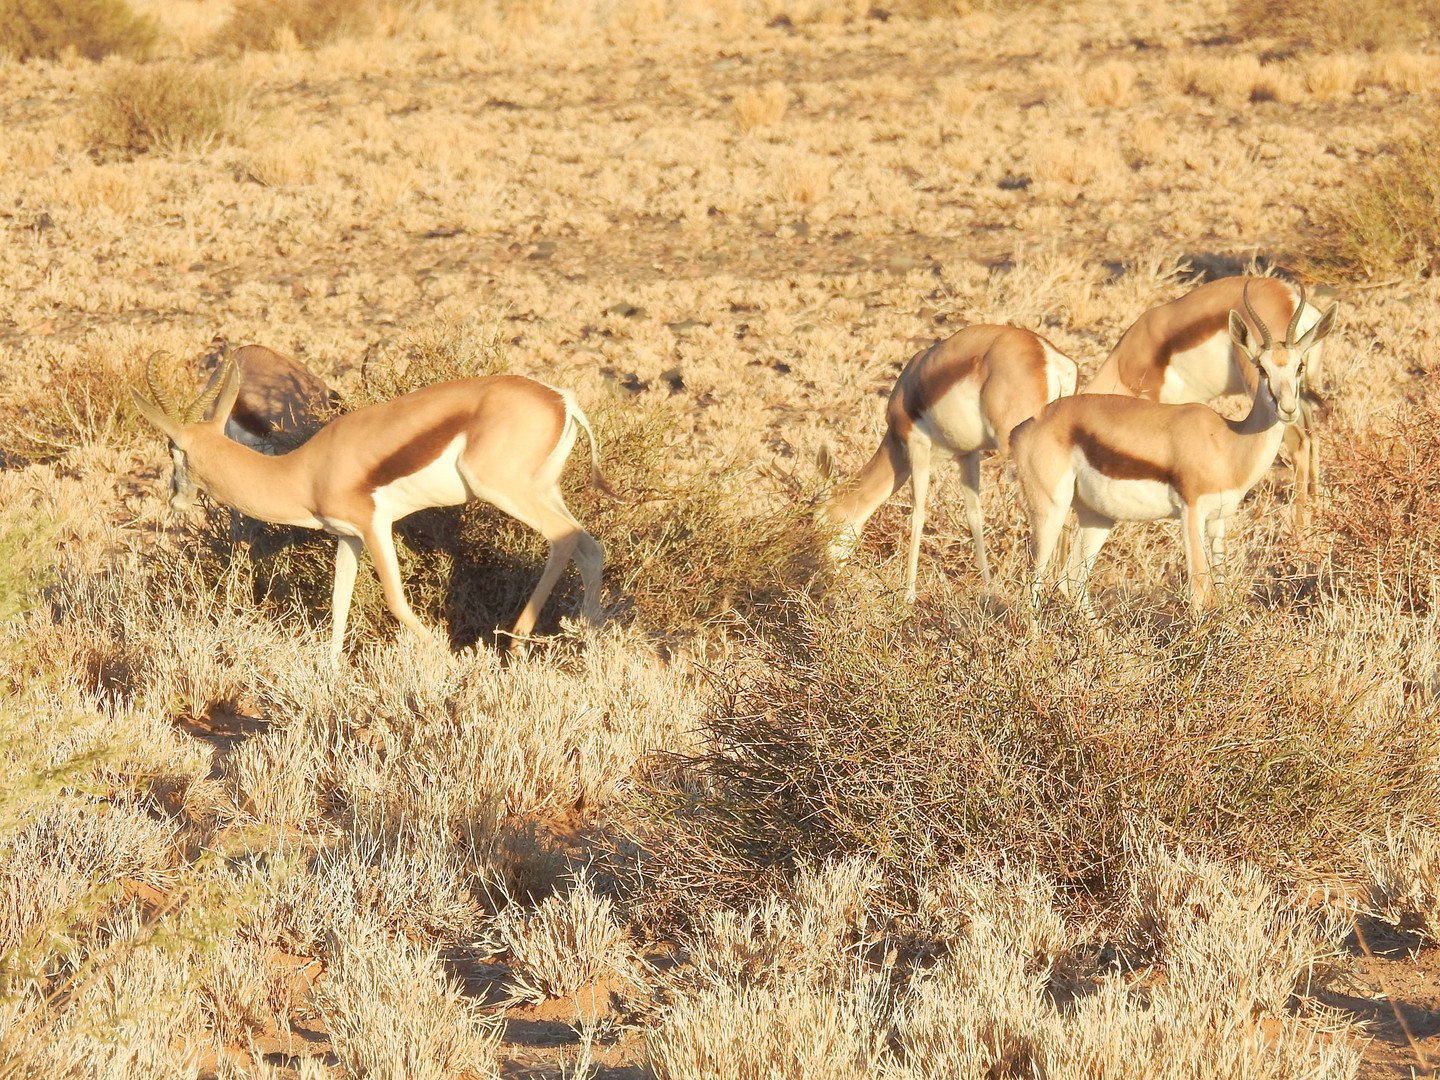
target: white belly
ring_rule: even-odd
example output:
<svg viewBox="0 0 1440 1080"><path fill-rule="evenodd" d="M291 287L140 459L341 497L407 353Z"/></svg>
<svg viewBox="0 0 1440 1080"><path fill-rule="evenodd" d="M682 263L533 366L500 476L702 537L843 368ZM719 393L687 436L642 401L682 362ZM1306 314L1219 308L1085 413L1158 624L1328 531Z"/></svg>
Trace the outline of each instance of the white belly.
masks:
<svg viewBox="0 0 1440 1080"><path fill-rule="evenodd" d="M977 395L952 391L940 399L916 421L916 426L930 438L936 449L951 454L965 454L981 449L993 449L996 445L994 433L985 419Z"/></svg>
<svg viewBox="0 0 1440 1080"><path fill-rule="evenodd" d="M1116 521L1148 521L1179 517L1180 501L1169 485L1157 480L1112 478L1089 465L1082 453L1077 450L1074 455L1077 498L1097 513Z"/></svg>
<svg viewBox="0 0 1440 1080"><path fill-rule="evenodd" d="M396 521L418 510L439 506L459 505L469 500L470 494L456 464L466 445L466 437L460 434L431 463L415 473L395 480L375 490L373 494L377 514Z"/></svg>
<svg viewBox="0 0 1440 1080"><path fill-rule="evenodd" d="M1175 353L1167 366L1159 400L1166 403L1206 402L1223 395L1248 392L1233 359L1232 346L1227 334L1217 334L1192 349Z"/></svg>

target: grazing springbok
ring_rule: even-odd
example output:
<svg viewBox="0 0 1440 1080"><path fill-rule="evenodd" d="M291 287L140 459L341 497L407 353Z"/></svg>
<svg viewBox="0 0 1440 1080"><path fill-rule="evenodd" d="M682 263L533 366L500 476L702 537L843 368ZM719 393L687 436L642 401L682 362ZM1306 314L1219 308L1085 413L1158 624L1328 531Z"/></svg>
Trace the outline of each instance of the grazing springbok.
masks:
<svg viewBox="0 0 1440 1080"><path fill-rule="evenodd" d="M1038 602L1044 574L1073 502L1079 522L1078 549L1072 563L1073 585L1088 612L1087 579L1097 555L1117 520L1145 521L1179 517L1193 606L1202 608L1212 600L1211 560L1222 566L1225 522L1273 461L1286 429L1300 419L1307 353L1334 329L1338 306L1333 304L1299 337L1276 342L1265 320L1252 308L1248 289L1242 288L1240 298L1249 320L1233 309L1228 316L1228 337L1254 371L1251 410L1245 419L1231 422L1202 404L1171 405L1131 397L1084 394L1055 401L1012 435L1012 453L1031 530L1032 600Z"/></svg>
<svg viewBox="0 0 1440 1080"><path fill-rule="evenodd" d="M1318 382L1323 336L1312 336L1306 350L1297 349L1297 344L1320 321L1321 311L1306 302L1306 293L1277 278L1235 277L1206 282L1183 296L1145 312L1124 334L1112 353L1079 393L1133 396L1164 403L1205 402L1227 394L1254 394L1257 372L1227 331L1230 313L1240 308L1242 295L1248 292L1254 314L1250 316L1251 332L1258 332L1260 318L1271 327L1287 326L1284 347L1306 364L1311 383ZM1292 524L1297 533L1308 523L1308 501L1319 487L1319 443L1312 433L1320 398L1303 386L1299 418L1286 427L1283 441L1295 470Z"/></svg>
<svg viewBox="0 0 1440 1080"><path fill-rule="evenodd" d="M915 599L919 556L932 461L959 457L967 518L979 572L988 584L991 578L985 547L979 488L981 451L1009 452L1012 429L1059 396L1075 392L1078 366L1038 334L1014 326L971 325L915 355L902 371L890 395L886 412L887 428L880 446L851 484L825 500L817 512L817 523L834 531L829 553L839 563L851 555L870 516L910 478L914 486L905 598ZM822 449L819 462L828 482L834 472L828 449Z"/></svg>
<svg viewBox="0 0 1440 1080"><path fill-rule="evenodd" d="M242 373L239 393L224 430L229 438L267 454L281 453L296 447L315 432L339 410L340 396L302 364L284 354L261 345L247 345L232 351L217 337L217 351L208 362L215 363L204 391L217 387L224 374L227 359L238 365Z"/></svg>
<svg viewBox="0 0 1440 1080"><path fill-rule="evenodd" d="M215 384L184 409L163 391L154 375L155 354L147 365L146 380L152 399L132 391L139 412L170 440L175 470L169 502L177 510L193 507L198 487L219 502L261 521L326 530L338 537L332 604L331 660L339 662L361 547L369 549L390 612L424 639L437 640L413 613L405 598L392 535L393 523L418 510L483 499L538 531L549 541L549 554L541 578L513 627L515 636L528 636L561 573L573 557L582 575L584 613L591 622L598 622L603 550L568 511L556 484L581 427L590 441L592 483L609 490L600 471L595 437L573 394L520 376L500 375L447 381L339 416L290 453L269 457L224 436L242 382L239 366L229 361Z"/></svg>

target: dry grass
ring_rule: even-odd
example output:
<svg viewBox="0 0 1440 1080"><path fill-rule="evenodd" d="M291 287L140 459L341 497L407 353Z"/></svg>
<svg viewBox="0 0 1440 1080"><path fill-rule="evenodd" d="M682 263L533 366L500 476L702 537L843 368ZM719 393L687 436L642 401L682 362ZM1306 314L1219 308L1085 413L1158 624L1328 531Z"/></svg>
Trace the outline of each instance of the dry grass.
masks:
<svg viewBox="0 0 1440 1080"><path fill-rule="evenodd" d="M1318 266L1374 279L1434 270L1440 255L1440 166L1425 141L1412 138L1395 144L1348 178L1342 193L1327 200L1319 209L1317 231L1325 247L1311 260Z"/></svg>
<svg viewBox="0 0 1440 1080"><path fill-rule="evenodd" d="M519 999L536 1001L570 997L604 977L627 977L634 973L626 932L615 920L613 899L596 894L588 880L579 876L569 889L546 898L530 913L510 911L500 920L499 931L510 960L513 991Z"/></svg>
<svg viewBox="0 0 1440 1080"><path fill-rule="evenodd" d="M487 1080L501 1076L495 1052L501 1035L498 1024L483 1016L443 967L434 952L356 925L334 942L332 964L317 1000L345 1076L358 1078L379 1075L402 1076L425 1080L462 1076Z"/></svg>
<svg viewBox="0 0 1440 1080"><path fill-rule="evenodd" d="M7 55L19 61L34 59L54 59L71 51L95 61L114 54L140 58L152 50L160 35L156 22L135 13L125 0L0 0L0 56Z"/></svg>
<svg viewBox="0 0 1440 1080"><path fill-rule="evenodd" d="M92 104L89 135L96 144L131 153L151 152L169 155L201 152L218 143L235 139L245 123L247 91L240 80L224 67L177 61L138 65L117 64L109 68Z"/></svg>
<svg viewBox="0 0 1440 1080"><path fill-rule="evenodd" d="M1431 934L1437 687L1427 400L1417 377L1440 330L1427 195L1373 164L1404 157L1407 137L1433 128L1436 56L1394 35L1375 54L1307 47L1288 31L1236 37L1207 0L1122 5L853 0L575 0L291 5L132 0L159 28L157 64L7 58L0 161L0 938L0 1072L85 1076L290 1076L269 1054L309 1044L301 1076L637 1070L673 1075L1353 1077L1357 1057L1408 1052L1309 999L1330 973L1342 927L1303 900L1322 893ZM1232 530L1230 608L1202 624L1185 616L1173 527L1118 528L1096 571L1097 624L1019 604L1026 536L1003 463L987 463L982 487L995 587L975 575L954 469L936 469L917 606L896 605L909 495L889 501L842 572L825 567L809 520L820 444L854 470L879 440L884 395L907 356L967 321L1010 321L1042 332L1090 371L1138 313L1185 290L1177 262L1232 264L1290 252L1322 283L1338 270L1375 277L1340 294L1345 318L1326 359L1326 509L1303 544L1285 527L1286 473L1260 483ZM355 406L448 378L504 369L573 389L595 424L618 501L590 489L573 461L566 500L607 548L606 627L569 628L577 581L562 581L541 641L500 654L491 643L535 584L544 544L497 511L443 510L406 522L402 556L414 605L457 648L430 652L397 631L365 569L345 663L325 662L333 542L316 534L165 514L166 447L125 402L144 357L168 349L173 386L193 393L215 334L298 355ZM524 1022L570 1018L564 992L592 979L576 1047L519 1045ZM1328 198L1364 207L1372 186L1392 233L1330 228ZM126 112L93 131L88 111L114 86L123 107L164 106L144 130ZM225 78L238 88L234 114L192 107ZM605 1012L623 965L623 1012Z"/></svg>
<svg viewBox="0 0 1440 1080"><path fill-rule="evenodd" d="M210 46L217 51L271 50L291 44L311 48L351 35L363 35L374 26L379 5L372 0L239 0L233 7L228 19L216 32Z"/></svg>
<svg viewBox="0 0 1440 1080"><path fill-rule="evenodd" d="M891 887L900 890L961 855L1026 857L1060 877L1102 889L1125 859L1123 841L1141 822L1214 853L1265 860L1278 869L1290 861L1332 860L1349 830L1408 811L1432 822L1440 812L1432 792L1403 782L1436 751L1433 705L1396 715L1367 704L1368 693L1331 670L1319 677L1303 630L1262 618L1244 626L1222 623L1158 632L1133 626L1122 641L1102 642L1083 624L1031 631L1023 618L966 606L917 614L903 624L885 610L837 619L838 611L812 611L800 640L769 655L762 669L734 673L706 724L714 750L676 763L674 783L658 784L654 804L666 849L653 871L685 892L756 888L763 870L796 860L862 852L882 861ZM1355 873L1354 854L1329 869Z"/></svg>
<svg viewBox="0 0 1440 1080"><path fill-rule="evenodd" d="M1325 49L1359 49L1374 50L1423 43L1440 25L1440 6L1433 0L1363 0L1357 3L1329 0L1236 0L1232 7L1232 18L1239 33L1246 36L1275 37L1306 43Z"/></svg>

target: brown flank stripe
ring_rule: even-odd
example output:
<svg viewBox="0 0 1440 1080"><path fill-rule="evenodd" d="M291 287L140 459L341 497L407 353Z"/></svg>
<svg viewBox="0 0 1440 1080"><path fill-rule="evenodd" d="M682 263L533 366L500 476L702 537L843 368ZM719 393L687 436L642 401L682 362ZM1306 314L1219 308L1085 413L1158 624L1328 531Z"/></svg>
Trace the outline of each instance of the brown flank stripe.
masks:
<svg viewBox="0 0 1440 1080"><path fill-rule="evenodd" d="M441 423L422 431L392 454L376 463L365 478L365 487L372 491L396 480L416 473L437 459L446 446L465 429L471 417L468 412L455 412Z"/></svg>

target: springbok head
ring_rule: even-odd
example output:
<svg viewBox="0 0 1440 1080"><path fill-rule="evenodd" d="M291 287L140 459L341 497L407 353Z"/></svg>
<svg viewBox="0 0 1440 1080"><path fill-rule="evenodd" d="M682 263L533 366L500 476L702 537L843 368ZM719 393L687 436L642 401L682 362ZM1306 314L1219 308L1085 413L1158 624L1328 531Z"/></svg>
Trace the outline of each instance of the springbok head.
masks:
<svg viewBox="0 0 1440 1080"><path fill-rule="evenodd" d="M223 439L225 424L239 392L239 370L233 362L227 362L223 375L191 401L182 405L165 388L156 373L156 362L170 354L162 351L150 355L145 367L145 381L150 397L143 396L137 388L132 388L132 397L140 414L169 439L173 468L169 489L168 504L172 510L189 511L195 506L200 489L188 466L187 452L199 432L218 434Z"/></svg>
<svg viewBox="0 0 1440 1080"><path fill-rule="evenodd" d="M1259 336L1258 342L1249 325L1237 310L1229 312L1229 333L1233 343L1257 366L1261 382L1269 388L1279 418L1287 424L1300 421L1307 353L1334 330L1339 304L1334 302L1302 335L1296 336L1301 317L1306 308L1306 294L1303 286L1284 339L1277 343L1263 319L1257 314L1248 297L1248 282L1241 294L1244 307Z"/></svg>

